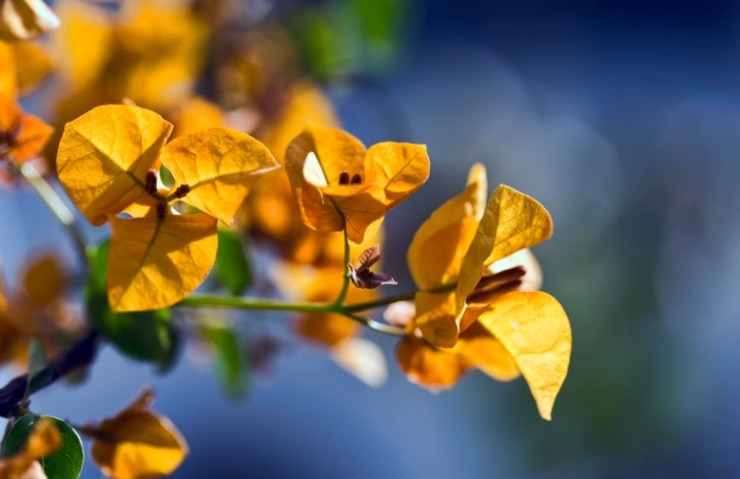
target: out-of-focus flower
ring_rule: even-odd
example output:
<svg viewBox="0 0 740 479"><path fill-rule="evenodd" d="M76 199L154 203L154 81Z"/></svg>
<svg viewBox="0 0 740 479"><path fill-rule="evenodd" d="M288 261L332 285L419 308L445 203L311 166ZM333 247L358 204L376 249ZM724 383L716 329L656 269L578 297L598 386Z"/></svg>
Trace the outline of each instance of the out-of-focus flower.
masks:
<svg viewBox="0 0 740 479"><path fill-rule="evenodd" d="M28 114L22 111L12 98L0 93L0 160L7 159L17 164L21 164L37 156L48 140L53 130L50 126L36 116Z"/></svg>
<svg viewBox="0 0 740 479"><path fill-rule="evenodd" d="M4 0L0 5L0 39L5 40L28 40L59 27L60 21L51 9L45 4L43 0Z"/></svg>

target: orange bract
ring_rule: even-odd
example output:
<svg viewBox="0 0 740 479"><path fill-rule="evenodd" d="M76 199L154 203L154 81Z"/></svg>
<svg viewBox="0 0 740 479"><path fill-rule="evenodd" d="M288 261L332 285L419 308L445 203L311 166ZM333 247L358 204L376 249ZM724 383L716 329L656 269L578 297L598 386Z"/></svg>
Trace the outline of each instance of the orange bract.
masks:
<svg viewBox="0 0 740 479"><path fill-rule="evenodd" d="M13 99L0 92L0 160L6 155L12 161L18 164L24 163L39 154L53 132L52 128L36 116L24 113L18 106Z"/></svg>

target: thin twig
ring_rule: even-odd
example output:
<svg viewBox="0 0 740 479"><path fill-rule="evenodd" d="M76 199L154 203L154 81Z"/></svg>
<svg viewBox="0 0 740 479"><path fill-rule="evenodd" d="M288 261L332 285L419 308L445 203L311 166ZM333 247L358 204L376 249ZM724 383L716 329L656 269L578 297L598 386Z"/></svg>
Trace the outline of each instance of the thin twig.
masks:
<svg viewBox="0 0 740 479"><path fill-rule="evenodd" d="M65 352L58 355L51 360L48 365L31 378L30 382L27 374L16 377L0 390L0 417L8 418L13 416L23 401L26 389L32 394L52 384L70 372L78 368L92 363L96 355L100 342L100 336L98 332L93 330L71 348Z"/></svg>

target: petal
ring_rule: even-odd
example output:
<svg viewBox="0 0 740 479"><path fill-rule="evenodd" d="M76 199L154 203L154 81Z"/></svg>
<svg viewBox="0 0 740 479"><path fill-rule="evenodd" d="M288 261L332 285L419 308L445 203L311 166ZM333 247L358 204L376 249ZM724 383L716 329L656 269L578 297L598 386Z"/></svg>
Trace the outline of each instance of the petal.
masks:
<svg viewBox="0 0 740 479"><path fill-rule="evenodd" d="M108 298L113 312L152 310L171 306L187 296L201 284L214 264L217 250L217 231L215 218L205 214L192 214L179 216L170 214L164 218L154 216L130 219L111 218L112 234L109 253Z"/></svg>
<svg viewBox="0 0 740 479"><path fill-rule="evenodd" d="M479 317L480 324L498 339L514 358L518 367L529 386L541 416L550 421L553 404L566 376L570 359L572 339L569 321L561 305L552 297L542 292L514 292L502 296Z"/></svg>
<svg viewBox="0 0 740 479"><path fill-rule="evenodd" d="M459 273L459 269L466 251L475 234L485 203L487 185L485 168L481 165L475 165L471 170L466 189L459 195L448 201L439 208L424 222L416 233L408 250L407 258L410 271L415 282L420 289L432 289L455 281Z"/></svg>
<svg viewBox="0 0 740 479"><path fill-rule="evenodd" d="M455 385L459 380L470 368L463 358L451 350L437 350L422 340L408 336L399 341L396 351L396 358L401 368L411 382L432 389L448 389Z"/></svg>
<svg viewBox="0 0 740 479"><path fill-rule="evenodd" d="M149 170L156 166L158 155L173 127L155 112L128 105L106 105L97 107L66 125L61 141L57 158L57 169L61 183L78 207L93 225L103 225L107 216L117 214L145 193L145 177Z"/></svg>
<svg viewBox="0 0 740 479"><path fill-rule="evenodd" d="M425 145L404 143L384 142L372 146L366 154L374 175L367 179L368 183L373 182L384 189L386 210L391 209L421 187L429 177L430 163Z"/></svg>
<svg viewBox="0 0 740 479"><path fill-rule="evenodd" d="M269 150L250 135L226 128L213 128L176 138L163 149L160 159L162 163L174 177L176 185L187 185L189 190L182 200L186 203L217 218L229 227L234 216L246 197L249 187L253 181L263 174L279 167Z"/></svg>
<svg viewBox="0 0 740 479"><path fill-rule="evenodd" d="M463 261L456 290L458 309L462 309L466 298L474 289L481 277L485 267L522 249L533 246L549 238L552 234L552 220L546 209L534 199L502 184L492 196L487 205L482 219Z"/></svg>

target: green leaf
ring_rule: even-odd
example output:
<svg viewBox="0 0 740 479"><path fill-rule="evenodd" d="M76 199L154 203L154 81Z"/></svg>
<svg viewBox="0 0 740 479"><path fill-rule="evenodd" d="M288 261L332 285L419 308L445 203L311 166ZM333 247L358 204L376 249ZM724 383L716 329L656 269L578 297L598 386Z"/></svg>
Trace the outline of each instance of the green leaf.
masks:
<svg viewBox="0 0 740 479"><path fill-rule="evenodd" d="M226 229L218 229L218 247L214 269L214 273L217 280L222 285L232 294L236 296L242 294L251 283L252 279L252 273L250 264L244 252L243 244L240 236L233 231Z"/></svg>
<svg viewBox="0 0 740 479"><path fill-rule="evenodd" d="M108 240L89 252L91 272L86 291L88 317L92 325L112 344L123 354L133 359L157 364L162 371L168 369L173 365L177 355L179 340L179 332L174 324L171 311L167 309L128 313L113 313L109 307L106 291L107 258L108 254Z"/></svg>
<svg viewBox="0 0 740 479"><path fill-rule="evenodd" d="M3 457L10 457L20 452L23 448L37 421L42 418L47 418L53 421L60 433L63 441L59 449L40 460L41 466L49 479L77 479L81 472L84 461L84 452L82 442L77 431L61 419L50 416L37 416L33 414L27 414L18 419L11 427L4 438L2 449Z"/></svg>
<svg viewBox="0 0 740 479"><path fill-rule="evenodd" d="M28 361L29 362L27 375L29 379L27 385L24 395L24 399L27 399L30 392L30 387L36 377L48 364L48 360L42 345L36 338L30 340L29 346Z"/></svg>
<svg viewBox="0 0 740 479"><path fill-rule="evenodd" d="M202 334L212 347L219 379L227 394L235 398L243 397L247 391L248 381L248 373L246 357L242 344L234 329L223 325L207 325L202 327Z"/></svg>

